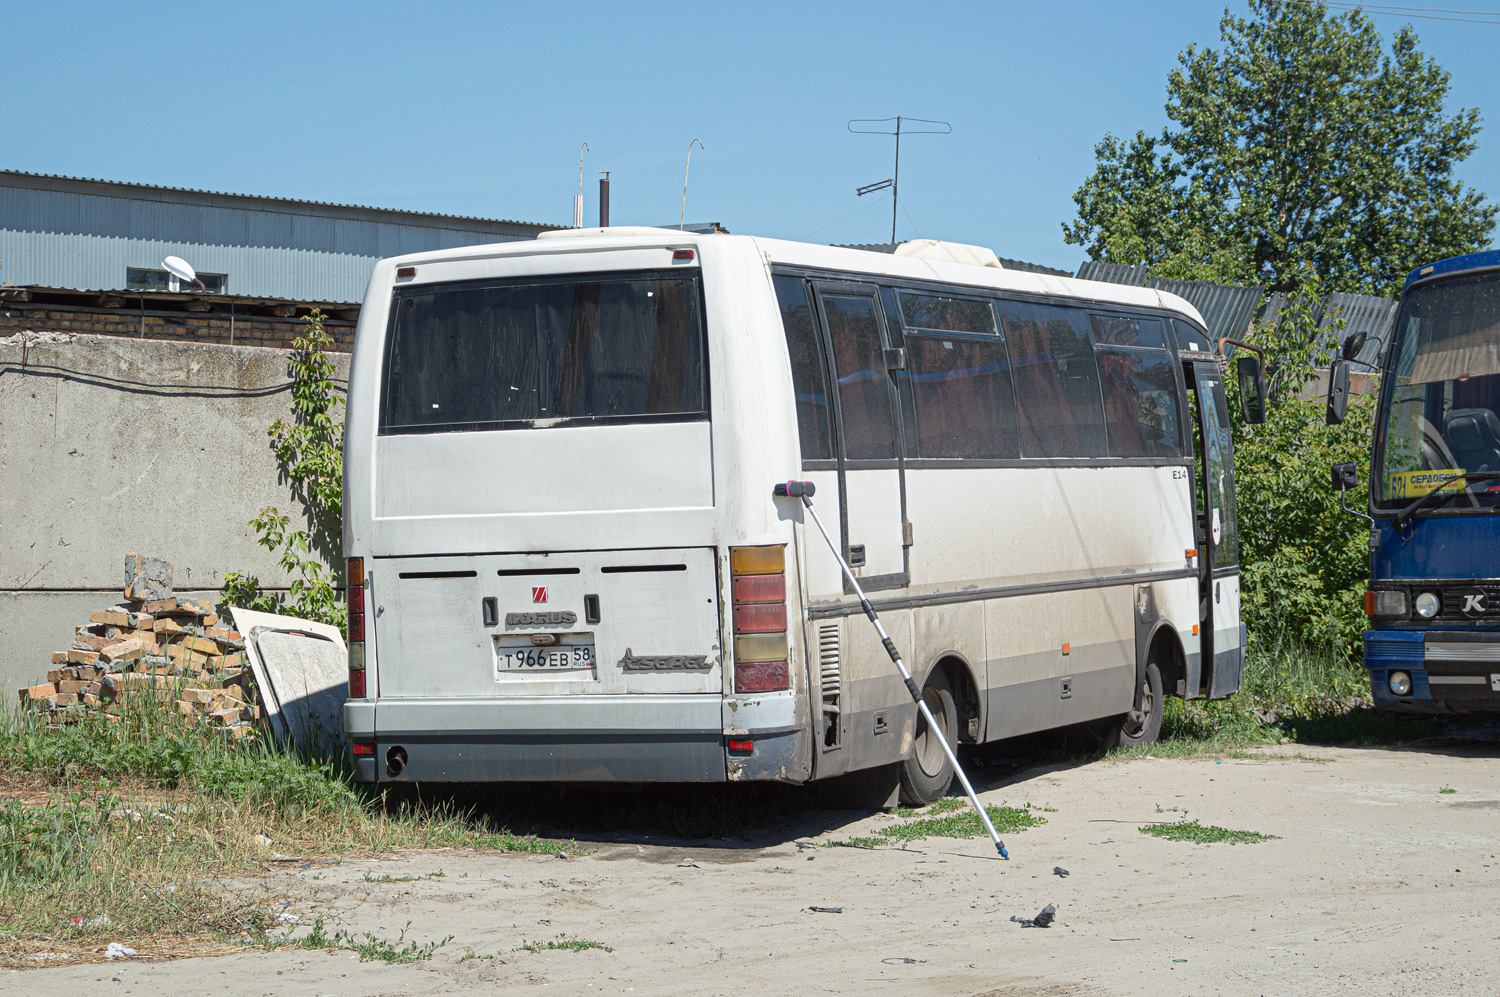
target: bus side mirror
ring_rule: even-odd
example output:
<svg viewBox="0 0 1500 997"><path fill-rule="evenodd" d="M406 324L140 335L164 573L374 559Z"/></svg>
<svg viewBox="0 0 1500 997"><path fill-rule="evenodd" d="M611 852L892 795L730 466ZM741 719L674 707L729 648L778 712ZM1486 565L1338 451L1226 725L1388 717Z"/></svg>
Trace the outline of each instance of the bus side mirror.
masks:
<svg viewBox="0 0 1500 997"><path fill-rule="evenodd" d="M1341 492L1358 487L1357 465L1353 463L1334 464L1331 469L1332 489L1337 492Z"/></svg>
<svg viewBox="0 0 1500 997"><path fill-rule="evenodd" d="M1252 357L1240 357L1236 362L1236 368L1242 413L1247 424L1263 424L1266 416L1266 389L1259 359Z"/></svg>
<svg viewBox="0 0 1500 997"><path fill-rule="evenodd" d="M1325 419L1325 424L1334 425L1341 423L1344 419L1347 408L1350 383L1349 361L1339 358L1331 366L1329 372L1329 389Z"/></svg>
<svg viewBox="0 0 1500 997"><path fill-rule="evenodd" d="M1344 342L1342 349L1342 358L1347 361L1355 360L1366 343L1368 336L1367 332L1356 332L1348 337Z"/></svg>

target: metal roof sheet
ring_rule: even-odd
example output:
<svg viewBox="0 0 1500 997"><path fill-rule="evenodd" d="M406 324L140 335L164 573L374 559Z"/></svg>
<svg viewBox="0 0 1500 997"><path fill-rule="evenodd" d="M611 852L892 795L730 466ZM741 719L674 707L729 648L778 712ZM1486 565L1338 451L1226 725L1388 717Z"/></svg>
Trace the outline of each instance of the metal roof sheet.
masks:
<svg viewBox="0 0 1500 997"><path fill-rule="evenodd" d="M385 215L474 223L523 226L540 230L566 226L441 213L289 198L266 195L256 195L91 178L0 169L0 187L11 186L38 189L96 193L105 196L151 196L155 199L179 201L185 203L198 203L206 198L242 200L247 208L255 205L278 206L295 209L306 215L308 208L329 209L339 212L372 212ZM104 188L119 188L115 192Z"/></svg>
<svg viewBox="0 0 1500 997"><path fill-rule="evenodd" d="M1195 306L1203 317L1215 348L1222 337L1245 338L1264 293L1263 286L1222 285L1206 281L1190 281L1152 277L1148 286L1183 297Z"/></svg>
<svg viewBox="0 0 1500 997"><path fill-rule="evenodd" d="M1149 267L1144 264L1134 265L1092 261L1088 261L1080 265L1076 278L1135 286L1146 286L1149 274Z"/></svg>
<svg viewBox="0 0 1500 997"><path fill-rule="evenodd" d="M157 187L0 171L0 277L18 284L100 291L125 291L128 268L159 269L165 255L181 256L204 273L226 274L228 293L291 300L357 302L363 298L371 271L379 259L415 252L535 238L544 225Z"/></svg>
<svg viewBox="0 0 1500 997"><path fill-rule="evenodd" d="M1320 320L1320 332L1327 331L1324 346L1325 354L1330 361L1337 344L1360 332L1366 333L1368 338L1355 360L1372 365L1378 364L1391 340L1394 331L1398 300L1376 296L1334 292L1326 301ZM1345 320L1342 335L1334 335L1335 325L1339 318Z"/></svg>

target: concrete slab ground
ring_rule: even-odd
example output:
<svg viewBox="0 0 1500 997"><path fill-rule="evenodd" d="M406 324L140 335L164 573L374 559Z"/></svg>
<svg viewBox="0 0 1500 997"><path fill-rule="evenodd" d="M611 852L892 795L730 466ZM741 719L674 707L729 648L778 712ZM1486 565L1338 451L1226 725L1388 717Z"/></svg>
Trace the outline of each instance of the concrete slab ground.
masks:
<svg viewBox="0 0 1500 997"><path fill-rule="evenodd" d="M1009 836L1012 862L997 861L984 840L925 839L904 848L862 849L823 846L884 827L896 818L824 811L802 814L762 840L667 844L646 835L603 844L574 859L442 851L302 870L273 885L300 890L303 925L319 915L350 930L425 941L454 937L431 961L405 967L360 962L348 952L285 951L152 964L87 965L0 975L0 991L58 994L415 995L511 993L723 995L766 994L891 994L1014 997L1119 995L1490 994L1500 991L1500 774L1495 745L1451 742L1410 749L1267 748L1250 758L1133 760L1031 770L986 786L986 801L1052 807L1045 825ZM1196 845L1139 834L1140 826L1179 817L1174 807L1207 824L1278 835L1266 843ZM518 952L519 945L563 936L601 942L614 950ZM1047 902L1057 905L1057 922L1047 930L1023 929L1009 917L1033 915Z"/></svg>

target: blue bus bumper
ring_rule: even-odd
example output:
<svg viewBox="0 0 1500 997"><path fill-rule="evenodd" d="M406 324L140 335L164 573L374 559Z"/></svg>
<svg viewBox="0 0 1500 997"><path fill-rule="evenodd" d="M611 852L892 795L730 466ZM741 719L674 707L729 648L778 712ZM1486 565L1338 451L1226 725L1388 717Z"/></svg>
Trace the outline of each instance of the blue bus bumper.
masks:
<svg viewBox="0 0 1500 997"><path fill-rule="evenodd" d="M1394 630L1364 632L1364 664L1369 672L1374 705L1380 712L1414 716L1431 716L1500 711L1500 632L1459 630ZM1391 674L1399 671L1409 674L1412 687L1407 695L1397 696L1390 689Z"/></svg>

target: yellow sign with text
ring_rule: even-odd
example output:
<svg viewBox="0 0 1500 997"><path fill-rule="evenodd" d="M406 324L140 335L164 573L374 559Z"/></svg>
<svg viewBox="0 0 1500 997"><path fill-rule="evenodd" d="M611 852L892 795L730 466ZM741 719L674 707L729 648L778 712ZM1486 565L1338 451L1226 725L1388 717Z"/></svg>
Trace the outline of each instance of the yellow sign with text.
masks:
<svg viewBox="0 0 1500 997"><path fill-rule="evenodd" d="M1457 494L1464 491L1466 484L1463 468L1397 472L1388 475L1388 497L1395 500L1414 499L1439 491L1443 494Z"/></svg>

